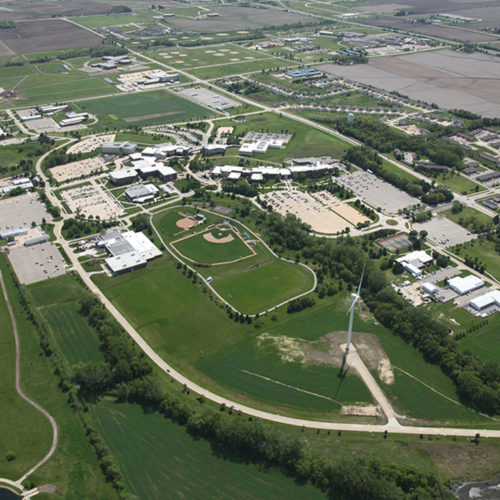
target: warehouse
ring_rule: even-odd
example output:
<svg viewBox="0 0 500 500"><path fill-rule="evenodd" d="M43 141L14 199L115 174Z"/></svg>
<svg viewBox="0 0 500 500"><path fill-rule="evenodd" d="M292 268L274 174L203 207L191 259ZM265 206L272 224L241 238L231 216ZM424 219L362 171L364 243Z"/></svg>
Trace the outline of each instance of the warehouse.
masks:
<svg viewBox="0 0 500 500"><path fill-rule="evenodd" d="M464 295L471 292L484 286L484 282L479 278L473 275L469 275L465 277L458 276L448 280L448 284L451 289L460 295Z"/></svg>
<svg viewBox="0 0 500 500"><path fill-rule="evenodd" d="M142 233L138 233L130 231L122 233L115 231L108 231L101 236L97 246L103 247L109 252L110 256L105 262L108 267L113 274L117 274L146 266L147 262L157 257L161 256L162 252Z"/></svg>
<svg viewBox="0 0 500 500"><path fill-rule="evenodd" d="M430 294L428 295L433 295L439 291L440 289L439 287L432 283L426 282L427 283L423 283L421 288L423 292Z"/></svg>
<svg viewBox="0 0 500 500"><path fill-rule="evenodd" d="M474 298L469 303L469 305L478 311L482 311L488 307L493 306L500 307L500 290L494 290L487 293Z"/></svg>
<svg viewBox="0 0 500 500"><path fill-rule="evenodd" d="M432 256L428 255L425 251L414 251L404 255L396 260L396 262L401 263L404 267L404 263L410 264L419 269L420 269L430 264L433 260Z"/></svg>

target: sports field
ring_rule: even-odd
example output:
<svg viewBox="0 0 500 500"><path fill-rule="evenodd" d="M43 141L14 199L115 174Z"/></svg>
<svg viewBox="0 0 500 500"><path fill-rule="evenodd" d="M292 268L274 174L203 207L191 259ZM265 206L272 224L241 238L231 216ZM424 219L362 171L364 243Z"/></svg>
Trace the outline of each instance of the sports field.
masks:
<svg viewBox="0 0 500 500"><path fill-rule="evenodd" d="M243 241L236 232L226 227L218 227L193 236L186 237L171 244L183 258L196 262L206 264L217 264L235 261L251 256L254 252Z"/></svg>
<svg viewBox="0 0 500 500"><path fill-rule="evenodd" d="M252 240L252 245L248 246L234 233L233 240L227 243L212 243L205 240L203 233L177 242L173 246L181 254L197 262L208 264L230 262L224 265L196 268L205 278L212 277L211 286L243 314L255 314L277 305L290 298L310 290L313 285L313 275L306 267L284 261L272 255L262 243L248 234L243 226L237 225L238 231L242 236ZM171 237L180 231L177 225L179 210L173 209L155 216L154 223L165 242L182 237L182 232L174 238ZM201 211L207 218L205 225L223 222L223 217ZM220 231L215 227L216 234ZM236 262L231 262L243 258Z"/></svg>
<svg viewBox="0 0 500 500"><path fill-rule="evenodd" d="M213 112L205 108L165 90L146 92L121 96L108 97L78 102L76 107L80 110L96 114L107 122L112 123L133 123L139 125L145 124L168 123L187 121L193 118L203 118L213 116Z"/></svg>
<svg viewBox="0 0 500 500"><path fill-rule="evenodd" d="M145 499L185 498L194 499L275 499L290 498L307 500L324 498L320 491L309 485L303 486L275 471L266 471L254 465L226 460L213 454L208 442L193 439L183 428L156 414L146 414L137 406L103 402L93 408L92 413L97 427L118 462L128 486L136 498Z"/></svg>

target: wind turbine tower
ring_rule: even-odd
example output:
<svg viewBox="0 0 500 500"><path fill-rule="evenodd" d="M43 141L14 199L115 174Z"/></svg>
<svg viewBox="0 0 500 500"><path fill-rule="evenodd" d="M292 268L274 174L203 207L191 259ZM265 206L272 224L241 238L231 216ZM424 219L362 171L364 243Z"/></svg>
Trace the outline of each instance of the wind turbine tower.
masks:
<svg viewBox="0 0 500 500"><path fill-rule="evenodd" d="M351 294L352 301L350 309L348 312L350 313L347 339L344 356L344 361L346 360L349 353L352 336L352 331L354 311L356 303L360 300L360 292L362 284L364 274L365 266L363 266L363 270L361 276L358 288L356 293Z"/></svg>

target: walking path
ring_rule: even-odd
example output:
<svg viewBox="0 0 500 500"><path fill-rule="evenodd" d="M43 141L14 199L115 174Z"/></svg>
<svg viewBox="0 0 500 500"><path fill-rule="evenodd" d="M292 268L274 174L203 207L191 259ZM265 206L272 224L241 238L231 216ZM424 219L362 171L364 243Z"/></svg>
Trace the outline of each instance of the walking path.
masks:
<svg viewBox="0 0 500 500"><path fill-rule="evenodd" d="M51 425L53 434L52 444L46 455L20 478L16 481L9 481L0 477L0 484L3 482L19 489L23 490L22 483L39 468L53 456L58 444L58 429L56 421L47 411L34 401L27 397L23 392L21 388L20 375L20 352L19 339L16 320L11 306L3 278L0 270L0 283L10 318L15 341L15 384L16 390L19 396L38 411L44 415Z"/></svg>

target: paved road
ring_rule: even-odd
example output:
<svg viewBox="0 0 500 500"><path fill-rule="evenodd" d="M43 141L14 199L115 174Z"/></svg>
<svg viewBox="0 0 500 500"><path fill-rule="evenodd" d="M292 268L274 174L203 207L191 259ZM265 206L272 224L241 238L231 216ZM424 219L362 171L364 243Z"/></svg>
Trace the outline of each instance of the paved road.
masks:
<svg viewBox="0 0 500 500"><path fill-rule="evenodd" d="M19 339L16 320L11 306L3 278L0 270L0 283L10 318L15 341L15 385L18 395L31 406L44 415L52 427L53 437L50 449L46 455L20 478L14 482L10 482L10 484L22 489L22 482L39 468L53 456L58 444L58 428L55 419L43 408L37 403L26 396L21 389L20 373L21 369L20 362L20 352ZM19 414L20 422L22 424L22 416ZM29 432L29 428L25 431ZM0 482L5 480L1 479Z"/></svg>

